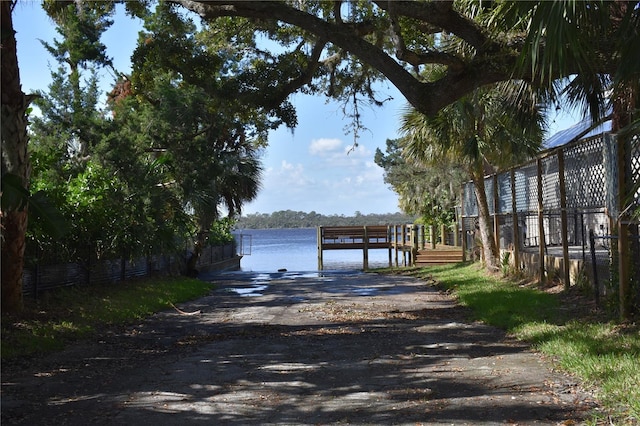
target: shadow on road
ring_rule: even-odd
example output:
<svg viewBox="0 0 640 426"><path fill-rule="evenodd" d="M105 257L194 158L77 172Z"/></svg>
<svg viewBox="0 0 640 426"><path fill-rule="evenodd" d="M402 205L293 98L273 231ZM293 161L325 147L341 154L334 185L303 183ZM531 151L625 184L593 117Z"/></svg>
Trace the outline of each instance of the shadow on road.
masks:
<svg viewBox="0 0 640 426"><path fill-rule="evenodd" d="M313 424L551 424L582 420L593 405L572 379L551 371L548 365L522 343L514 342L497 329L466 321L466 312L447 295L439 293L416 278L351 272L329 273L228 274L207 277L216 284L210 295L166 312L120 331L107 333L97 341L86 342L17 371L3 372L2 403L2 424Z"/></svg>

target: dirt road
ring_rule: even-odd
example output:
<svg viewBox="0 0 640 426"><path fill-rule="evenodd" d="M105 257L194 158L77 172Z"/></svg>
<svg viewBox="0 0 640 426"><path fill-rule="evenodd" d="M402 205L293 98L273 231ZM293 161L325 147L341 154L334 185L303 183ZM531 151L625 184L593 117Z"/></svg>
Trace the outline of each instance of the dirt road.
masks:
<svg viewBox="0 0 640 426"><path fill-rule="evenodd" d="M216 285L209 296L168 311L125 329L108 331L92 341L72 345L68 350L25 365L7 365L2 370L2 424L57 425L150 425L347 424L360 425L579 424L595 405L575 380L551 369L551 364L494 328L466 321L465 310L417 278L329 271L321 276L317 273L231 274L215 277Z"/></svg>

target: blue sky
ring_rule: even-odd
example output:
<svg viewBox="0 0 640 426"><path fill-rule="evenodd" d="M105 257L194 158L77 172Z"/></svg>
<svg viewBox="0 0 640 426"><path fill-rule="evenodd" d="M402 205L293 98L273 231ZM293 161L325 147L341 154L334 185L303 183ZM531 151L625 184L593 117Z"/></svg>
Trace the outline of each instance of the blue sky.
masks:
<svg viewBox="0 0 640 426"><path fill-rule="evenodd" d="M401 112L405 105L404 97L392 86L383 86L380 93L394 98L382 108L361 108L362 122L368 129L359 135L357 148L353 149L353 134L345 134L344 128L349 125L349 119L345 118L340 105L334 102L327 103L326 98L296 94L290 99L298 111L298 126L292 131L282 127L270 134L269 145L262 158L265 171L262 188L256 200L244 206L243 213L270 213L278 210L313 211L324 214L383 213L398 211L397 196L383 181L383 170L374 163L373 158L377 146L384 151L386 140L395 138ZM46 90L51 80L49 67L56 67L55 62L38 40L52 42L58 35L53 24L42 10L39 1L20 1L16 7L13 18L16 31L18 55L23 91ZM114 59L115 68L122 72L130 72L130 56L135 46L141 23L126 16L120 10L113 26L104 34L103 41L107 47L107 54ZM578 121L579 117L561 114L554 118L550 133L563 129ZM105 71L102 80L106 92L115 78Z"/></svg>

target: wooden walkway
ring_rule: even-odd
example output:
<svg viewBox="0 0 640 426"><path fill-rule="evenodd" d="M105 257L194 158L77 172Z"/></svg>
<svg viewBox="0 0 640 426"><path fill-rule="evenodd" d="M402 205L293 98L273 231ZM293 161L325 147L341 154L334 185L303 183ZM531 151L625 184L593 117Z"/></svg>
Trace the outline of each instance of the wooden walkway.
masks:
<svg viewBox="0 0 640 426"><path fill-rule="evenodd" d="M463 249L457 246L436 245L433 237L431 237L430 247L426 249L425 227L411 224L410 225L354 226L318 227L317 231L318 253L318 269L323 271L323 251L328 250L350 250L355 249L363 251L363 269L368 270L368 251L372 249L384 249L388 250L389 267L394 266L426 266L460 262L464 260ZM430 229L430 236L435 235L434 228Z"/></svg>

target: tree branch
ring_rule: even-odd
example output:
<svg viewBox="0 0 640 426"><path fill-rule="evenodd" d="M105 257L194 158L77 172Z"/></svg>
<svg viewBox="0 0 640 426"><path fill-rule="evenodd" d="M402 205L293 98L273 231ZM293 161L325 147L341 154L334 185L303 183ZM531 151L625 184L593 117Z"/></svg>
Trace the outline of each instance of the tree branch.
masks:
<svg viewBox="0 0 640 426"><path fill-rule="evenodd" d="M306 69L303 70L299 76L290 80L280 88L279 93L274 94L271 98L272 103L269 107L274 108L284 102L288 96L307 84L311 83L314 74L321 65L320 58L322 52L326 44L326 41L320 40L314 46L310 55Z"/></svg>
<svg viewBox="0 0 640 426"><path fill-rule="evenodd" d="M382 0L374 0L374 3L380 8L388 12L391 7L396 14L424 22L438 27L459 37L478 50L484 49L489 41L481 28L473 21L453 10L453 1L440 1L426 2Z"/></svg>
<svg viewBox="0 0 640 426"><path fill-rule="evenodd" d="M511 78L511 71L515 63L515 54L500 54L501 46L489 43L480 28L472 21L454 11L450 2L415 2L399 1L393 3L399 15L411 17L442 28L460 37L483 54L467 62L457 61L443 53L435 52L413 57L406 53L408 61L418 62L422 61L440 63L451 66L449 72L440 80L424 83L412 75L397 61L380 48L370 43L360 36L374 29L373 25L332 23L281 2L263 1L223 0L214 2L187 0L175 0L175 2L200 15L204 20L211 21L223 16L231 16L280 21L300 28L349 52L384 75L405 97L409 103L424 114L433 115L440 109L480 86ZM388 0L374 1L381 9L388 10ZM494 55L487 52L499 52Z"/></svg>
<svg viewBox="0 0 640 426"><path fill-rule="evenodd" d="M342 23L341 8L342 4L342 0L334 0L333 8L334 18L337 23Z"/></svg>
<svg viewBox="0 0 640 426"><path fill-rule="evenodd" d="M438 52L418 53L407 49L402 34L402 30L400 26L397 12L395 8L396 1L388 1L388 11L391 23L391 37L396 49L396 57L400 60L408 63L417 68L420 65L430 63L437 63L450 66L453 72L459 72L464 68L464 63L458 58L452 55L442 52Z"/></svg>

